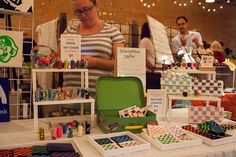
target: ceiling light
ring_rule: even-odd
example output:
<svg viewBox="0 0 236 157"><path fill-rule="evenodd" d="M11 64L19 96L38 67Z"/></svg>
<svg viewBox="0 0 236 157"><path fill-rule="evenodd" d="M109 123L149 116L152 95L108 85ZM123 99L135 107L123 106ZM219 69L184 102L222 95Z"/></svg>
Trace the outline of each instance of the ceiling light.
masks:
<svg viewBox="0 0 236 157"><path fill-rule="evenodd" d="M220 6L220 9L223 9L223 6Z"/></svg>
<svg viewBox="0 0 236 157"><path fill-rule="evenodd" d="M152 3L152 6L155 6L155 3Z"/></svg>
<svg viewBox="0 0 236 157"><path fill-rule="evenodd" d="M205 0L206 3L211 3L215 2L215 0Z"/></svg>
<svg viewBox="0 0 236 157"><path fill-rule="evenodd" d="M174 1L175 4L177 4L177 1Z"/></svg>
<svg viewBox="0 0 236 157"><path fill-rule="evenodd" d="M142 5L146 6L148 4L145 3Z"/></svg>
<svg viewBox="0 0 236 157"><path fill-rule="evenodd" d="M150 8L152 6L149 5L146 7Z"/></svg>
<svg viewBox="0 0 236 157"><path fill-rule="evenodd" d="M217 9L213 9L213 12L217 11L215 10Z"/></svg>
<svg viewBox="0 0 236 157"><path fill-rule="evenodd" d="M227 3L230 3L230 0L227 0Z"/></svg>
<svg viewBox="0 0 236 157"><path fill-rule="evenodd" d="M212 9L208 9L208 12L212 11L210 10Z"/></svg>
<svg viewBox="0 0 236 157"><path fill-rule="evenodd" d="M185 3L182 5L186 6L188 4Z"/></svg>
<svg viewBox="0 0 236 157"><path fill-rule="evenodd" d="M200 5L201 5L201 2L197 3Z"/></svg>
<svg viewBox="0 0 236 157"><path fill-rule="evenodd" d="M202 9L205 9L205 6L203 6Z"/></svg>
<svg viewBox="0 0 236 157"><path fill-rule="evenodd" d="M143 0L140 0L140 2L143 2Z"/></svg>
<svg viewBox="0 0 236 157"><path fill-rule="evenodd" d="M194 3L192 2L194 1L190 0L190 3Z"/></svg>
<svg viewBox="0 0 236 157"><path fill-rule="evenodd" d="M179 6L182 6L181 2L180 4L179 2Z"/></svg>

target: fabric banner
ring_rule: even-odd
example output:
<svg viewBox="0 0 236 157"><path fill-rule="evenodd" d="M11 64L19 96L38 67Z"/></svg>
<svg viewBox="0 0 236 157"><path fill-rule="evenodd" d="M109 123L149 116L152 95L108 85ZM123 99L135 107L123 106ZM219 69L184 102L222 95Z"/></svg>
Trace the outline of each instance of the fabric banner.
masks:
<svg viewBox="0 0 236 157"><path fill-rule="evenodd" d="M0 78L0 122L9 122L10 120L9 104L9 80L6 78Z"/></svg>

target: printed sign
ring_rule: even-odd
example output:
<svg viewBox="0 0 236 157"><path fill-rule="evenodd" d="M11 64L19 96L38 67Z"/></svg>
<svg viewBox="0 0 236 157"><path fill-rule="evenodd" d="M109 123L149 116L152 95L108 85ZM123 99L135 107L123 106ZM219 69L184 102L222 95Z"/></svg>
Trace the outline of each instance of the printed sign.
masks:
<svg viewBox="0 0 236 157"><path fill-rule="evenodd" d="M72 60L76 61L81 59L81 37L80 35L70 34L62 34L61 37L61 59L63 63L65 60L70 61Z"/></svg>
<svg viewBox="0 0 236 157"><path fill-rule="evenodd" d="M146 87L146 56L145 49L143 48L118 48L117 51L117 63L116 68L117 76L131 76L138 77L142 82L144 87Z"/></svg>
<svg viewBox="0 0 236 157"><path fill-rule="evenodd" d="M0 78L0 122L6 122L10 121L9 103L9 80L6 78Z"/></svg>
<svg viewBox="0 0 236 157"><path fill-rule="evenodd" d="M6 10L16 11L25 12L32 12L33 2L33 0L1 0L0 3L0 8L2 8Z"/></svg>
<svg viewBox="0 0 236 157"><path fill-rule="evenodd" d="M213 67L214 60L214 56L208 56L202 55L200 64L202 68L203 67Z"/></svg>
<svg viewBox="0 0 236 157"><path fill-rule="evenodd" d="M149 16L147 16L148 21L150 30L153 40L155 50L156 54L157 63L167 64L171 64L174 61L173 58L169 43L167 36L167 33L165 29L165 26L161 23L153 18Z"/></svg>
<svg viewBox="0 0 236 157"><path fill-rule="evenodd" d="M9 31L0 30L0 67L21 67L22 65L22 61L23 57L22 53L23 41L23 32Z"/></svg>
<svg viewBox="0 0 236 157"><path fill-rule="evenodd" d="M166 115L166 106L167 108L166 99L167 95L165 90L149 89L147 91L147 105L152 107L150 109L150 110L155 113L158 115L156 116L165 117Z"/></svg>

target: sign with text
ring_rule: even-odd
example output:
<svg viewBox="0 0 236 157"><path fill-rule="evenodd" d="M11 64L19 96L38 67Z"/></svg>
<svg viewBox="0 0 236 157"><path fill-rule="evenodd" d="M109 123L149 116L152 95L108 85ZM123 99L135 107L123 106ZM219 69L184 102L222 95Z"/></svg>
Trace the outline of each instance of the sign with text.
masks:
<svg viewBox="0 0 236 157"><path fill-rule="evenodd" d="M22 61L23 57L22 53L23 41L23 32L10 31L0 30L0 67L21 67L22 65Z"/></svg>
<svg viewBox="0 0 236 157"><path fill-rule="evenodd" d="M9 104L9 80L6 78L0 78L0 122L9 122L10 120Z"/></svg>
<svg viewBox="0 0 236 157"><path fill-rule="evenodd" d="M63 63L66 60L70 62L71 60L78 61L76 60L81 60L81 37L80 35L72 34L62 34L61 37L61 59Z"/></svg>
<svg viewBox="0 0 236 157"><path fill-rule="evenodd" d="M202 68L203 67L213 67L214 60L214 56L210 56L202 55L200 64Z"/></svg>
<svg viewBox="0 0 236 157"><path fill-rule="evenodd" d="M117 61L116 68L117 76L131 76L138 77L142 82L144 87L146 87L146 53L144 48L118 48L117 51Z"/></svg>
<svg viewBox="0 0 236 157"><path fill-rule="evenodd" d="M173 58L172 52L170 48L169 42L167 37L167 33L165 29L165 26L161 23L153 18L149 16L147 16L148 21L150 30L152 37L156 54L157 63L167 64L171 64L174 61Z"/></svg>
<svg viewBox="0 0 236 157"><path fill-rule="evenodd" d="M1 0L0 3L1 9L4 8L2 9L13 11L28 12L32 12L33 8L32 10L34 2L33 0Z"/></svg>
<svg viewBox="0 0 236 157"><path fill-rule="evenodd" d="M165 117L166 115L166 111L167 107L166 100L167 95L165 90L152 89L148 89L147 92L147 105L152 107L150 107L150 110L153 112L157 114L157 116Z"/></svg>

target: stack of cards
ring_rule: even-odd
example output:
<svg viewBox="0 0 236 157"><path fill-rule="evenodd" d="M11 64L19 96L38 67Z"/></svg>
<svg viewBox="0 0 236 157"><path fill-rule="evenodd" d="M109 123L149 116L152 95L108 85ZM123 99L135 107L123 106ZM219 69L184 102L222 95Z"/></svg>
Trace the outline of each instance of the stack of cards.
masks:
<svg viewBox="0 0 236 157"><path fill-rule="evenodd" d="M145 116L139 107L135 106L134 106L127 108L119 111L119 114L121 118L137 117L144 117Z"/></svg>

